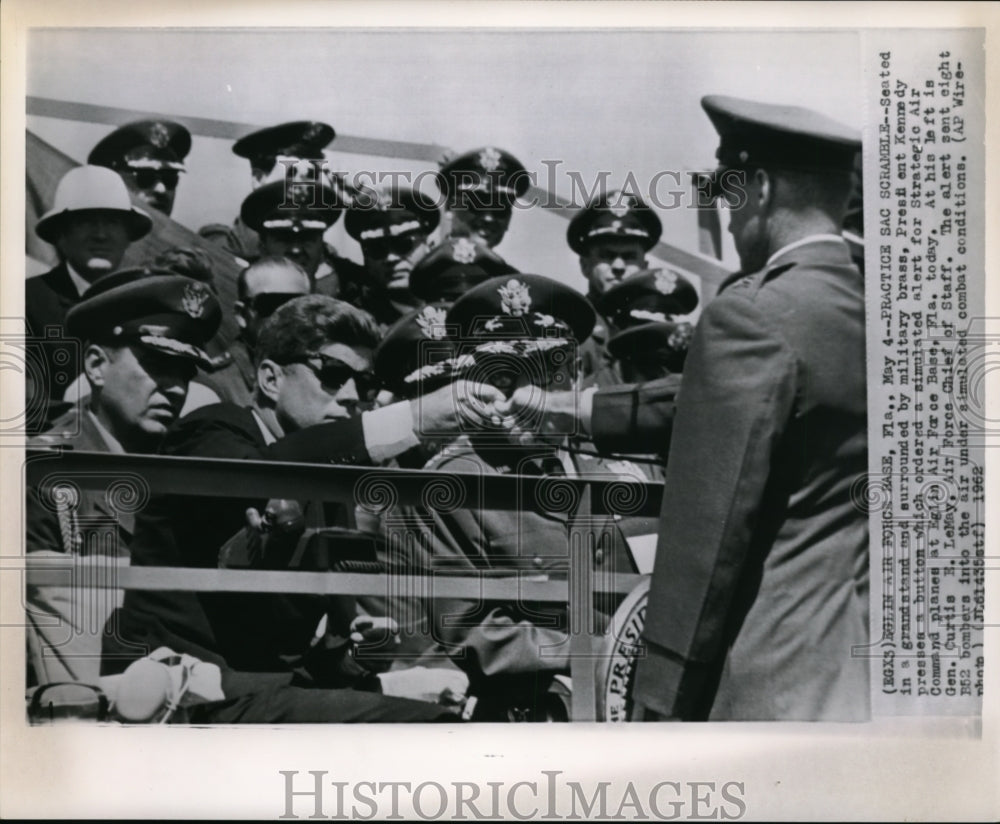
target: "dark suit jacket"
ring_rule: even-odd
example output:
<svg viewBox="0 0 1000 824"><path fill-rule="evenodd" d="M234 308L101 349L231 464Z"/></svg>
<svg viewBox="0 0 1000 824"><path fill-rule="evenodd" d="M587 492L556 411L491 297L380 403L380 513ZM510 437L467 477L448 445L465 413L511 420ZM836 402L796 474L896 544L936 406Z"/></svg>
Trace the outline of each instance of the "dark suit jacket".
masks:
<svg viewBox="0 0 1000 824"><path fill-rule="evenodd" d="M658 546L645 623L648 657L638 663L635 698L654 710L670 717L745 720L863 720L869 713L868 659L852 656L852 646L868 643L868 519L851 496L852 484L867 472L866 372L863 280L841 241L811 242L782 254L767 269L734 282L704 309L685 365L667 469Z"/></svg>
<svg viewBox="0 0 1000 824"><path fill-rule="evenodd" d="M160 645L235 669L260 672L287 670L287 657L305 652L319 620L329 605L323 597L172 592L151 592L127 591L119 625L125 639L148 645L151 651ZM181 420L167 436L160 450L166 455L261 460L368 463L360 418L323 424L291 434L268 446L250 409L224 403L200 408ZM218 565L219 548L244 525L247 507L261 508L267 502L246 498L234 490L234 497L197 497L177 495L155 497L138 517L132 548L132 565L214 568ZM104 672L123 670L128 660L107 661L109 655L117 652L115 639L106 639Z"/></svg>
<svg viewBox="0 0 1000 824"><path fill-rule="evenodd" d="M47 429L66 408L60 405L68 385L82 372L82 354L79 343L70 341L66 337L64 327L66 314L80 299L65 264L61 263L46 274L30 278L25 283L25 314L29 336L43 339L34 345L40 356L39 364L45 368L44 375L28 374L28 380L34 382L28 386L29 399L33 392L44 392L44 423L32 428L37 432Z"/></svg>

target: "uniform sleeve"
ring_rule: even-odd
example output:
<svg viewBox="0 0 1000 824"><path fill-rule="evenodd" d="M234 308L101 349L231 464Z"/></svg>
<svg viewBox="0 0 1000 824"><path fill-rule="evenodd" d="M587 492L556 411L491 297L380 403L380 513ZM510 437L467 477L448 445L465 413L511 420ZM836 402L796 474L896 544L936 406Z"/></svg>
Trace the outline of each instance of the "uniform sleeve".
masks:
<svg viewBox="0 0 1000 824"><path fill-rule="evenodd" d="M671 375L661 379L642 384L616 386L599 389L594 396L591 423L591 438L597 449L603 453L651 453L666 454L670 443L675 411L676 398L680 384L680 375Z"/></svg>
<svg viewBox="0 0 1000 824"><path fill-rule="evenodd" d="M637 669L636 696L647 707L668 716L683 717L704 691L704 681L723 653L729 611L761 513L773 453L793 411L797 373L796 361L783 336L747 292L727 292L708 306L699 323L685 367L667 468L657 554L649 596L644 634L650 653Z"/></svg>
<svg viewBox="0 0 1000 824"><path fill-rule="evenodd" d="M26 551L30 553L43 551L65 553L71 550L66 545L57 514L44 506L35 488L28 488L26 496Z"/></svg>

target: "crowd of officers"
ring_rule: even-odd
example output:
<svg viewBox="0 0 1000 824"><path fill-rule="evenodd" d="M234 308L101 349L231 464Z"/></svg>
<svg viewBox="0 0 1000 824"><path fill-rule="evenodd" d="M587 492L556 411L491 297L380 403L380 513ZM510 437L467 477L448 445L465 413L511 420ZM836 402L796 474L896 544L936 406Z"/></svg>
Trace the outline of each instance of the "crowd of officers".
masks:
<svg viewBox="0 0 1000 824"><path fill-rule="evenodd" d="M646 260L662 233L656 213L632 193L602 192L571 219L566 236L588 285L586 295L549 277L516 271L497 253L529 176L510 153L488 146L443 160L436 177L445 205L402 185L357 190L320 163L335 131L323 122L287 123L246 135L232 149L251 165L251 185L234 222L201 227L199 235L240 262L234 305L221 304L209 256L198 246L170 249L139 268L119 268L128 246L151 231L150 208L169 216L192 138L183 125L159 119L126 124L100 141L84 165L67 172L34 231L58 251L59 265L25 284L29 332L53 342L28 394L47 424L30 445L123 453L400 467L464 473L666 481L662 520L525 506L515 511L270 499L156 494L136 516L119 516L113 549L135 565L269 569L389 569L401 580L435 572L567 575L571 526L582 517L592 531L590 562L609 573L639 571L630 538L660 531L646 637L651 656L638 672L635 718L861 718L867 711L866 674L849 653L866 635L867 534L846 490L865 462L863 288L841 234L858 140L850 130L811 111L711 96L702 104L720 134L719 172L742 171L743 189L722 189L742 267L692 326L699 291L684 274ZM384 598L129 590L105 634L101 674L123 673L137 659L161 647L220 666L224 698L194 708L192 719L205 722L390 721L541 719L560 714L553 698L569 669L566 610L549 605L436 600L396 587ZM67 500L39 487L27 495L27 551L84 554L99 551L87 538L87 518L109 510L104 496L84 490ZM362 250L363 265L341 257L323 239L340 219ZM233 313L239 336L225 343L218 336L224 313ZM80 375L59 354L58 340L77 348ZM600 631L616 604L599 602L594 627ZM817 579L793 605L787 593Z"/></svg>

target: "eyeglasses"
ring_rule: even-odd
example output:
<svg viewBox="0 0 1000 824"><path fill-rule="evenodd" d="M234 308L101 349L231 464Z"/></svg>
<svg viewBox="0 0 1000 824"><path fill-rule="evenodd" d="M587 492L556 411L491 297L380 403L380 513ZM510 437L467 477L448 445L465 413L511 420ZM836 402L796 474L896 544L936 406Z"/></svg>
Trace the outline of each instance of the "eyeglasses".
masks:
<svg viewBox="0 0 1000 824"><path fill-rule="evenodd" d="M388 237L363 241L362 252L366 259L385 260L391 253L403 259L411 254L415 249L425 241L425 237L420 234L406 234L393 237Z"/></svg>
<svg viewBox="0 0 1000 824"><path fill-rule="evenodd" d="M350 379L354 380L358 396L362 401L372 401L382 387L381 381L370 371L358 371L339 360L323 353L309 353L299 358L293 359L288 363L299 363L308 367L317 377L324 388L329 391L340 390ZM320 366L314 364L318 359Z"/></svg>
<svg viewBox="0 0 1000 824"><path fill-rule="evenodd" d="M171 169L140 169L131 171L137 187L141 189L152 189L159 181L169 190L175 189L179 182L179 171Z"/></svg>
<svg viewBox="0 0 1000 824"><path fill-rule="evenodd" d="M258 317L263 318L270 317L279 307L296 298L304 296L302 293L261 293L245 299L243 303L252 309Z"/></svg>

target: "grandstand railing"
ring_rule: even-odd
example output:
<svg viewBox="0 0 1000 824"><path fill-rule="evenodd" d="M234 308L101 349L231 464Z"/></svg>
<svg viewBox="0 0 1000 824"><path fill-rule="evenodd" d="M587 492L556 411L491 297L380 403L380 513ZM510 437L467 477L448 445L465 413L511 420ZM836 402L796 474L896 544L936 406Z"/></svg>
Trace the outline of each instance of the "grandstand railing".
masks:
<svg viewBox="0 0 1000 824"><path fill-rule="evenodd" d="M66 451L57 448L26 450L24 489L68 482L81 489L100 490L114 483L127 485L130 509L141 508L143 496L165 493L218 497L283 498L323 501L360 502L368 506L423 505L444 495L464 508L486 508L496 510L534 509L540 500L565 502L574 508L588 495L591 515L656 516L659 511L663 484L604 479L553 478L513 475L486 475L331 465ZM570 541L569 575L556 579L511 571L508 577L439 575L432 568L429 597L500 601L524 600L568 604L573 721L588 721L596 719L596 675L603 637L593 633L591 621L595 593L628 594L644 576L617 572L612 576L595 575L587 542ZM385 596L388 573L277 571L162 567L124 567L111 579L98 579L94 585L124 589ZM33 559L30 554L24 559L28 583L45 586L65 584L65 571L50 557Z"/></svg>

